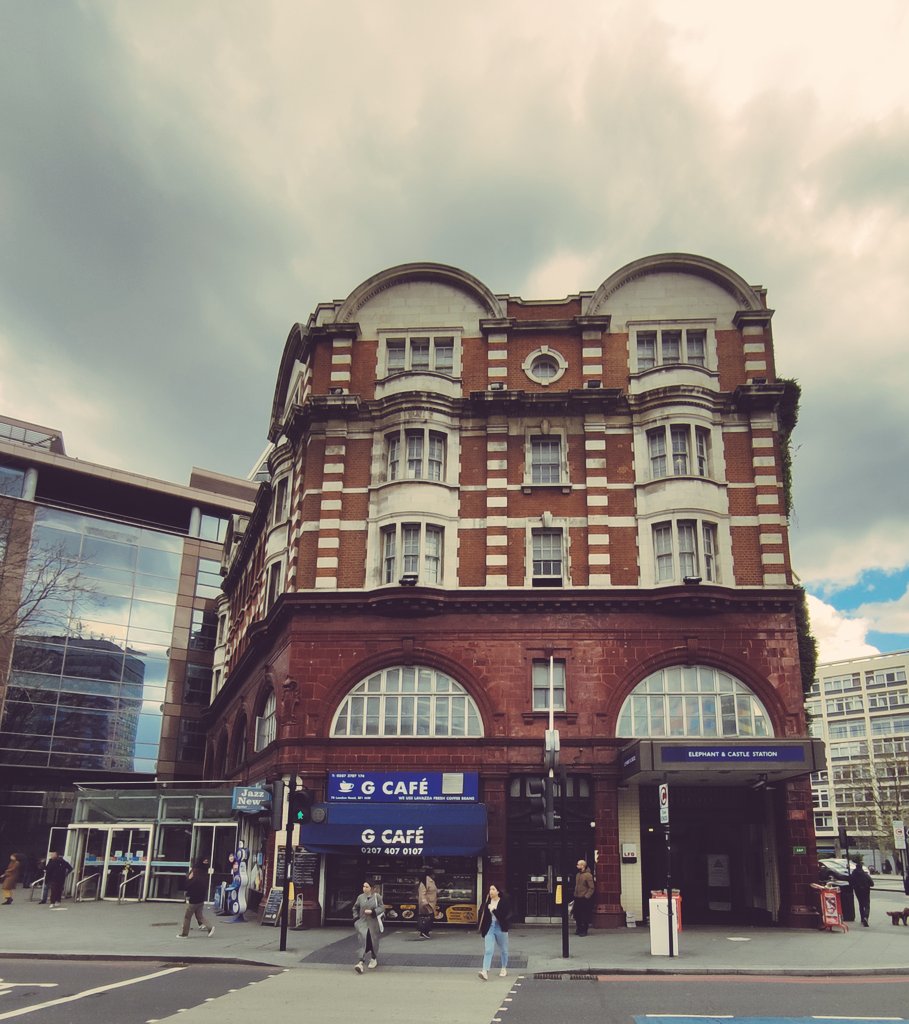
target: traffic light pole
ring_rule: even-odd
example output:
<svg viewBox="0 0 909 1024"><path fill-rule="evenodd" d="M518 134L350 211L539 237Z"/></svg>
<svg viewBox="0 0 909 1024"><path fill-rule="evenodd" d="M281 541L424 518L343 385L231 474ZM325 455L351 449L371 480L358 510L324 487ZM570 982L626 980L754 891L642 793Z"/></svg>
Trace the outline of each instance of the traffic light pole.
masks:
<svg viewBox="0 0 909 1024"><path fill-rule="evenodd" d="M291 815L288 810L285 837L284 879L282 879L283 895L280 919L280 939L279 948L281 952L286 951L287 941L289 893L293 859L292 852L292 841L294 824ZM291 773L288 785L288 795L292 794L296 791L297 783L297 777L295 773Z"/></svg>
<svg viewBox="0 0 909 1024"><path fill-rule="evenodd" d="M560 767L559 775L560 783L559 805L560 857L562 865L563 879L562 919L562 958L569 958L569 881L571 877L571 868L568 857L568 839L566 826L567 784L567 774L564 767Z"/></svg>

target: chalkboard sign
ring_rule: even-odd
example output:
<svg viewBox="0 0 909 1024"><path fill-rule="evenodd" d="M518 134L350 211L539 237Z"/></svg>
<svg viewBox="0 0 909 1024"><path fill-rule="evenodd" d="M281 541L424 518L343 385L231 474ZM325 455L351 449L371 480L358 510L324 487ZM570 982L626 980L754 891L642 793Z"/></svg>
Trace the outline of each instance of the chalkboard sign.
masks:
<svg viewBox="0 0 909 1024"><path fill-rule="evenodd" d="M309 853L301 848L295 848L293 852L292 871L292 880L294 885L298 887L304 885L315 885L317 881L317 873L319 862L319 855Z"/></svg>
<svg viewBox="0 0 909 1024"><path fill-rule="evenodd" d="M269 892L260 923L264 925L278 926L280 918L283 901L283 889L280 887L272 887Z"/></svg>
<svg viewBox="0 0 909 1024"><path fill-rule="evenodd" d="M302 847L294 847L292 852L291 875L291 880L296 887L307 885L316 885L318 881L317 877L319 862L319 855L310 853ZM277 854L275 882L283 884L285 868L285 847L279 845Z"/></svg>

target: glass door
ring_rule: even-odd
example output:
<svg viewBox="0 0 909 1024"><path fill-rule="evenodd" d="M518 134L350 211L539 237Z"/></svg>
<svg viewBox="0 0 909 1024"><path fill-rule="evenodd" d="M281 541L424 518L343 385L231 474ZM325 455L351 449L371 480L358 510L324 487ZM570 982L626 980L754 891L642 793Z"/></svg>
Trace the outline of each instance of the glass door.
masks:
<svg viewBox="0 0 909 1024"><path fill-rule="evenodd" d="M78 826L70 828L74 842L73 855L73 897L77 900L94 900L100 898L101 888L107 854L109 830L103 827Z"/></svg>
<svg viewBox="0 0 909 1024"><path fill-rule="evenodd" d="M109 834L108 852L103 885L103 898L124 901L138 901L146 898L152 833L152 826L111 827Z"/></svg>
<svg viewBox="0 0 909 1024"><path fill-rule="evenodd" d="M231 866L230 855L237 850L237 824L193 824L191 863L208 860L209 884L207 901L211 901L218 886L227 884L231 879Z"/></svg>

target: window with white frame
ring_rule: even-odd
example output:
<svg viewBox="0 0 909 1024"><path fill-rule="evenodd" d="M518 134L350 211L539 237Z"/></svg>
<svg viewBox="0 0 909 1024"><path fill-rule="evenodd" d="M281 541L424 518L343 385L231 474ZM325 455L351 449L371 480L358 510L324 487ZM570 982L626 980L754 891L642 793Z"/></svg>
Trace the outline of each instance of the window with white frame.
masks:
<svg viewBox="0 0 909 1024"><path fill-rule="evenodd" d="M530 437L529 479L530 483L543 485L550 484L559 484L563 482L562 452L562 439L560 435L538 435Z"/></svg>
<svg viewBox="0 0 909 1024"><path fill-rule="evenodd" d="M660 522L652 526L652 533L656 582L679 582L687 578L701 578L710 582L718 582L720 576L718 558L718 537L716 524L702 521L685 519Z"/></svg>
<svg viewBox="0 0 909 1024"><path fill-rule="evenodd" d="M385 338L385 370L387 375L404 372L435 372L449 377L454 375L455 363L455 338L452 334L437 335L433 334L403 335L395 334Z"/></svg>
<svg viewBox="0 0 909 1024"><path fill-rule="evenodd" d="M863 700L861 696L853 696L828 699L826 702L826 712L828 716L841 715L860 712L864 710Z"/></svg>
<svg viewBox="0 0 909 1024"><path fill-rule="evenodd" d="M532 586L562 586L565 565L564 554L564 540L563 531L559 528L544 527L531 530L532 560Z"/></svg>
<svg viewBox="0 0 909 1024"><path fill-rule="evenodd" d="M548 711L550 706L550 664L552 668L551 688L553 697L553 711L564 711L566 707L566 665L563 659L535 659L532 664L532 707L534 711Z"/></svg>
<svg viewBox="0 0 909 1024"><path fill-rule="evenodd" d="M441 481L445 480L447 450L447 436L443 432L422 428L415 429L407 428L386 435L386 481L405 479Z"/></svg>
<svg viewBox="0 0 909 1024"><path fill-rule="evenodd" d="M866 685L870 686L889 685L896 683L905 683L907 678L905 669L890 669L884 670L866 671L865 676Z"/></svg>
<svg viewBox="0 0 909 1024"><path fill-rule="evenodd" d="M706 477L710 475L710 433L708 429L687 424L672 424L647 430L647 440L651 479L659 479L671 476L699 476Z"/></svg>
<svg viewBox="0 0 909 1024"><path fill-rule="evenodd" d="M273 690L267 698L261 715L256 718L255 752L261 751L276 739L276 697Z"/></svg>
<svg viewBox="0 0 909 1024"><path fill-rule="evenodd" d="M419 665L389 667L359 682L343 699L335 715L330 732L331 737L376 737L391 738L421 736L426 737L479 737L483 735L481 718L475 702L463 686L444 673L434 668Z"/></svg>
<svg viewBox="0 0 909 1024"><path fill-rule="evenodd" d="M831 814L823 813L814 813L814 822L816 830L831 830L833 827L833 820Z"/></svg>
<svg viewBox="0 0 909 1024"><path fill-rule="evenodd" d="M703 367L707 366L707 332L705 328L666 327L641 329L635 331L637 371L644 371L660 366L668 366L682 364Z"/></svg>
<svg viewBox="0 0 909 1024"><path fill-rule="evenodd" d="M616 735L631 738L654 737L773 737L772 723L762 703L745 683L724 672L705 665L687 665L665 668L653 673L638 684L626 699L619 713Z"/></svg>
<svg viewBox="0 0 909 1024"><path fill-rule="evenodd" d="M444 527L423 523L403 523L382 527L381 535L382 582L387 583L397 582L404 574L416 575L421 584L436 584L443 581L443 568Z"/></svg>

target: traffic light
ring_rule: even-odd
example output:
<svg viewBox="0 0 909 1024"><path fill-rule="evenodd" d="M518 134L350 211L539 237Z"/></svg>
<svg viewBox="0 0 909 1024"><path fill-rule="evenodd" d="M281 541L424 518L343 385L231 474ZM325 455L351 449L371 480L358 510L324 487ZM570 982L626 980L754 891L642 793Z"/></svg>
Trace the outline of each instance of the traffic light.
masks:
<svg viewBox="0 0 909 1024"><path fill-rule="evenodd" d="M283 780L276 780L265 786L270 794L270 802L269 806L271 826L273 830L279 831L283 828L284 802L285 784Z"/></svg>
<svg viewBox="0 0 909 1024"><path fill-rule="evenodd" d="M291 824L306 824L310 822L312 817L311 811L314 800L314 795L310 790L303 788L289 793L289 820Z"/></svg>
<svg viewBox="0 0 909 1024"><path fill-rule="evenodd" d="M546 784L548 780L541 778L532 778L527 781L527 792L529 800L530 810L529 821L532 826L540 828L546 828Z"/></svg>

